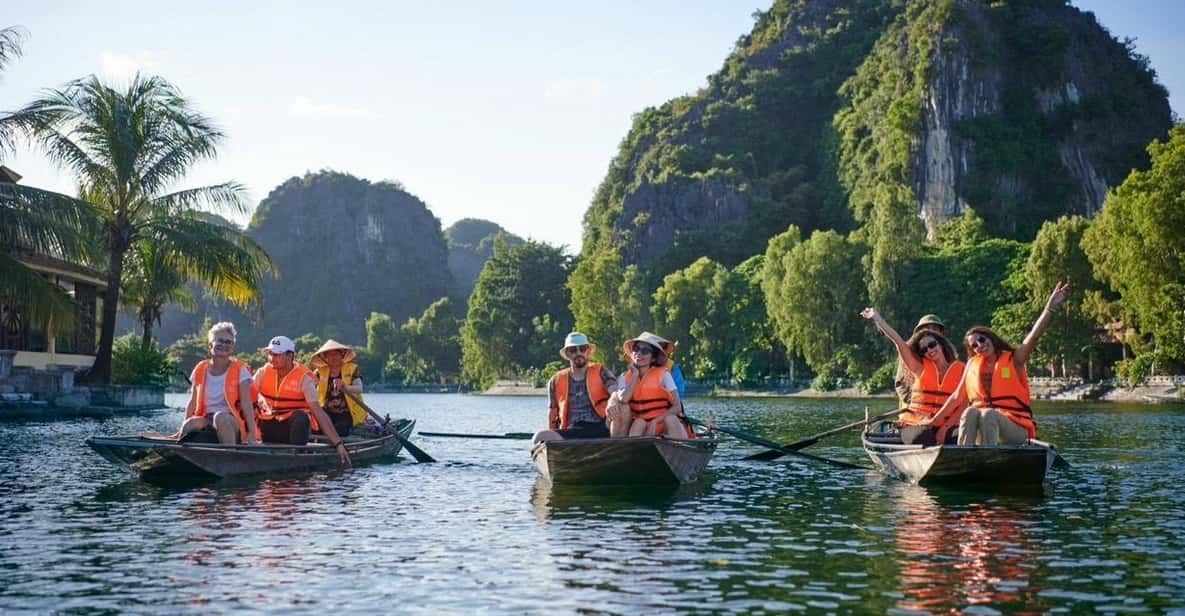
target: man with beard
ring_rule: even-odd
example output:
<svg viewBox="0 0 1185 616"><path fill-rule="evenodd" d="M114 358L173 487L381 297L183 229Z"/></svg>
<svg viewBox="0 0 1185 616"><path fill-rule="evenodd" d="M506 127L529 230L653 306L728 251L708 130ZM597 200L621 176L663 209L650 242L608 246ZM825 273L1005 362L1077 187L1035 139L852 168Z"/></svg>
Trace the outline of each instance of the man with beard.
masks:
<svg viewBox="0 0 1185 616"><path fill-rule="evenodd" d="M609 430L606 422L610 412L609 405L610 393L616 389L616 378L610 370L589 360L596 348L582 332L570 332L566 338L560 355L569 361L569 367L562 370L551 378L548 385L549 404L548 429L535 433L534 442L565 439L609 438Z"/></svg>

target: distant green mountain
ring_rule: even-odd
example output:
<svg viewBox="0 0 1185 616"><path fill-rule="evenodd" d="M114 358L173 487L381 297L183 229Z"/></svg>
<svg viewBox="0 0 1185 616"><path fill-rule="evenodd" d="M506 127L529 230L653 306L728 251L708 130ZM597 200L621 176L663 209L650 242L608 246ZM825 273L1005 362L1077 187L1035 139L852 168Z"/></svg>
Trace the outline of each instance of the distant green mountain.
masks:
<svg viewBox="0 0 1185 616"><path fill-rule="evenodd" d="M762 14L701 91L639 112L585 215L584 257L611 250L659 277L705 255L730 266L763 251L768 238L795 223L807 233L814 229L859 230L878 264L899 258L893 245L907 249L969 206L979 212L994 235L1029 241L1042 221L1067 213L1097 213L1106 191L1148 160L1144 148L1153 138L1163 138L1172 122L1166 93L1146 61L1087 14L1060 0L779 0Z"/></svg>
<svg viewBox="0 0 1185 616"><path fill-rule="evenodd" d="M494 238L502 233L509 245L523 244L524 239L509 233L496 223L480 219L467 218L458 221L446 229L444 233L448 246L448 264L454 280L453 294L464 303L472 292L478 277L484 265L492 256Z"/></svg>

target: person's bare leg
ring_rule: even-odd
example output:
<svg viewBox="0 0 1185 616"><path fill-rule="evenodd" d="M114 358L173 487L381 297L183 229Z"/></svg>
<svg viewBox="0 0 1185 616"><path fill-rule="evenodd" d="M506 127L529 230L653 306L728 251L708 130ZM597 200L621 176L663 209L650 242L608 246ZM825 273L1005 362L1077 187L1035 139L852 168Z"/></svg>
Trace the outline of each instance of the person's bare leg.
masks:
<svg viewBox="0 0 1185 616"><path fill-rule="evenodd" d="M959 422L958 445L974 445L980 428L980 413L978 408L967 408Z"/></svg>
<svg viewBox="0 0 1185 616"><path fill-rule="evenodd" d="M982 437L982 445L987 446L995 446L999 444L1000 426L1000 421L1007 421L997 409L985 409L980 420L980 430Z"/></svg>
<svg viewBox="0 0 1185 616"><path fill-rule="evenodd" d="M641 419L636 419L631 423L628 435L632 437L643 436L646 432L648 428L648 421Z"/></svg>
<svg viewBox="0 0 1185 616"><path fill-rule="evenodd" d="M174 437L179 441L191 433L205 429L208 425L208 418L204 416L200 417L191 417L185 420Z"/></svg>
<svg viewBox="0 0 1185 616"><path fill-rule="evenodd" d="M533 444L535 444L546 441L562 440L562 438L555 430L542 430L535 433L533 437Z"/></svg>
<svg viewBox="0 0 1185 616"><path fill-rule="evenodd" d="M221 412L215 415L213 419L215 430L218 436L219 443L230 445L239 443L239 427L237 419L231 413Z"/></svg>

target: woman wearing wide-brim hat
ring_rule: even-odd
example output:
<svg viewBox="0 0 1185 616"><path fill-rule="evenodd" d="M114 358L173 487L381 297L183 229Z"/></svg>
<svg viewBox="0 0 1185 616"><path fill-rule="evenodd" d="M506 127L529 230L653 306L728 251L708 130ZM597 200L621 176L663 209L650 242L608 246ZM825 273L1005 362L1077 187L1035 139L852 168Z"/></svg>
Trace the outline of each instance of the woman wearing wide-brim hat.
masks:
<svg viewBox="0 0 1185 616"><path fill-rule="evenodd" d="M675 344L650 332L642 332L638 336L623 343L623 351L629 364L627 370L617 379L622 401L629 404L632 417L627 434L633 436L664 434L673 438L692 438L692 432L680 416L682 406L676 385L668 369L669 359L676 349ZM610 428L613 436L624 436L622 428L615 425Z"/></svg>
<svg viewBox="0 0 1185 616"><path fill-rule="evenodd" d="M348 392L361 399L363 388L363 384L358 366L355 362L357 355L353 348L331 339L324 343L310 359L309 364L316 374L319 402L331 419L339 435L344 437L350 433L354 427L366 422L367 412L359 404L345 394Z"/></svg>

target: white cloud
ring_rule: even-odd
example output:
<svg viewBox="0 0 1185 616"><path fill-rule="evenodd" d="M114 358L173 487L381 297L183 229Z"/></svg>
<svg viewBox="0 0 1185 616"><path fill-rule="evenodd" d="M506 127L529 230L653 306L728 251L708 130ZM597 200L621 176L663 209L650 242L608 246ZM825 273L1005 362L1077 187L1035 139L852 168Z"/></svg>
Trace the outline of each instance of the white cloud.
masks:
<svg viewBox="0 0 1185 616"><path fill-rule="evenodd" d="M594 77L576 77L578 78L561 79L548 83L544 91L544 99L549 102L563 104L585 104L589 102L599 100L604 94L606 90L605 84L601 79Z"/></svg>
<svg viewBox="0 0 1185 616"><path fill-rule="evenodd" d="M163 55L159 52L148 50L139 50L131 52L105 50L100 53L100 73L105 78L118 81L130 81L138 72L147 73L155 73L162 63Z"/></svg>
<svg viewBox="0 0 1185 616"><path fill-rule="evenodd" d="M363 119L376 119L380 117L378 113L365 109L330 103L314 101L306 97L296 97L289 106L289 114L294 117L313 118L340 118Z"/></svg>

